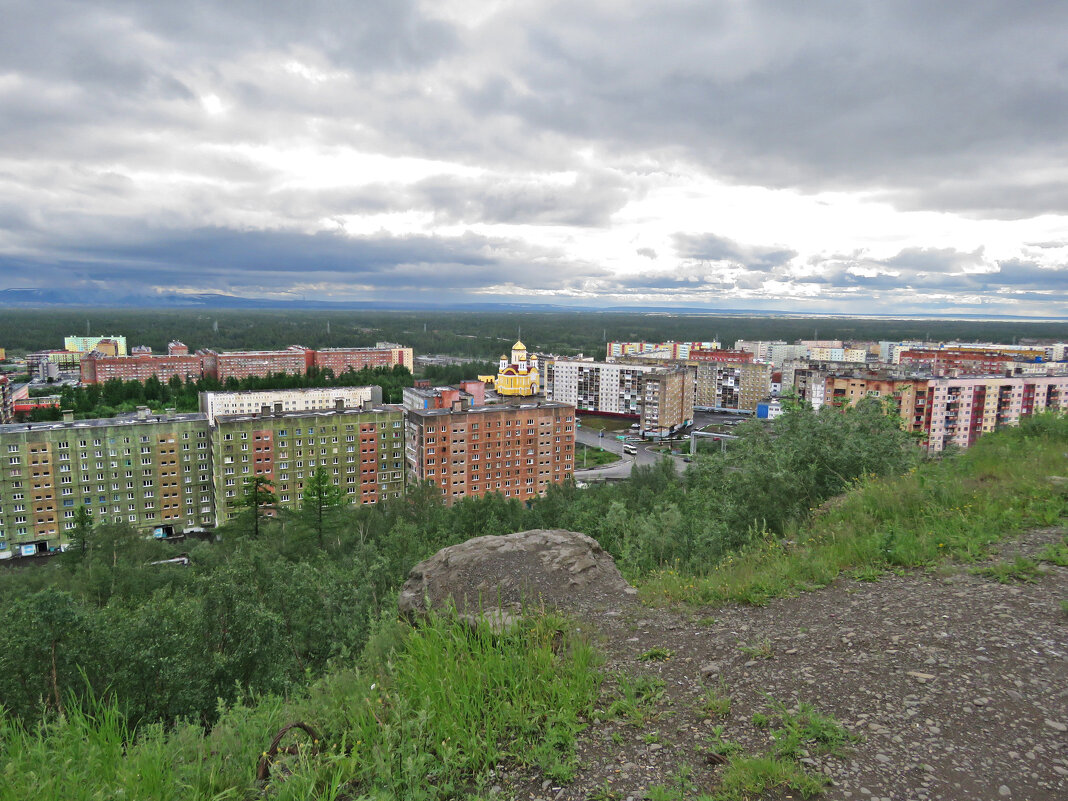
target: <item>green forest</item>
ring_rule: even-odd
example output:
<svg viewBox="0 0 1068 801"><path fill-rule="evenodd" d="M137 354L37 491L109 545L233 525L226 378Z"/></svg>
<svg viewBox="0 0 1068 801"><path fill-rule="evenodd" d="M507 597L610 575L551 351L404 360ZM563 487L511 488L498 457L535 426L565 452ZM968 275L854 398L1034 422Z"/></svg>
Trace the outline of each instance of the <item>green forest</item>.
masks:
<svg viewBox="0 0 1068 801"><path fill-rule="evenodd" d="M563 355L603 355L606 341L703 341L717 339L730 346L738 339L776 339L823 338L871 340L919 339L1010 342L1023 338L1068 340L1068 324L1062 322L917 320L717 315L619 312L324 311L130 310L5 309L0 316L0 346L15 354L62 346L63 336L78 334L125 335L130 346L143 344L163 353L168 342L178 338L194 350L201 348L232 350L255 348L270 349L299 344L314 348L374 346L379 341L397 342L413 348L417 354L449 354L492 361L507 352L518 337L533 351Z"/></svg>

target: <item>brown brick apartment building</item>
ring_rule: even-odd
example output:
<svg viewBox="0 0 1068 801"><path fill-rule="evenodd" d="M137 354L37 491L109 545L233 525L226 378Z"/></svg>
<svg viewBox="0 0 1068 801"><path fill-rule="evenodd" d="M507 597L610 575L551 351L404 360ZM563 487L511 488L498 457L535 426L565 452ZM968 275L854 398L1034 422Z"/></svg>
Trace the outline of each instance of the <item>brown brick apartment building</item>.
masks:
<svg viewBox="0 0 1068 801"><path fill-rule="evenodd" d="M573 473L575 433L575 407L568 404L545 401L502 406L467 407L459 401L450 409L418 409L407 411L406 458L409 474L415 481L434 481L450 504L462 498L498 492L508 497L528 500L545 493L549 485L565 481Z"/></svg>

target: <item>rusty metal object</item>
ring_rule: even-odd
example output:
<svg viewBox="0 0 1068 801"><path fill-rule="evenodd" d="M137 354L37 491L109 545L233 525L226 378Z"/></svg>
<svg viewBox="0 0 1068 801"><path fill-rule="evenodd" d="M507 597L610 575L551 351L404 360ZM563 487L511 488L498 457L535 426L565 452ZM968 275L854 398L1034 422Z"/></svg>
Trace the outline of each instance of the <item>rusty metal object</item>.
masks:
<svg viewBox="0 0 1068 801"><path fill-rule="evenodd" d="M295 728L303 731L311 737L313 742L311 753L316 755L320 750L322 739L318 732L308 724L301 722L294 722L285 726L277 732L268 748L262 755L258 763L256 776L258 781L266 781L270 778L271 764L280 752L293 755L298 754L298 747L293 745L280 749L280 744L285 735Z"/></svg>

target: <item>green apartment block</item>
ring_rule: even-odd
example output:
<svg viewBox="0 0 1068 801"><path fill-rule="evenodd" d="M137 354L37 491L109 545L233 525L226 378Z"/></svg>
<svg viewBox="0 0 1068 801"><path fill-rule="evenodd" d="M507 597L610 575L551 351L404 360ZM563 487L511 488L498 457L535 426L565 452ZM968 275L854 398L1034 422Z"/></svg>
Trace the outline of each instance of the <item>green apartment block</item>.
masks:
<svg viewBox="0 0 1068 801"><path fill-rule="evenodd" d="M245 481L254 476L263 476L269 479L282 509L298 508L302 504L304 483L320 465L329 471L335 485L343 487L351 504L367 504L402 496L404 489L405 471L403 410L398 407L375 406L368 402L362 408L325 411L284 412L265 406L260 414L217 417L211 441L218 522L222 524L234 518L240 511L238 504L243 494Z"/></svg>
<svg viewBox="0 0 1068 801"><path fill-rule="evenodd" d="M94 521L124 522L146 531L169 525L184 528L215 524L208 422L204 414L153 414L141 409L136 414L107 419L0 425L0 558L46 552L60 548L66 541L78 506L85 506Z"/></svg>

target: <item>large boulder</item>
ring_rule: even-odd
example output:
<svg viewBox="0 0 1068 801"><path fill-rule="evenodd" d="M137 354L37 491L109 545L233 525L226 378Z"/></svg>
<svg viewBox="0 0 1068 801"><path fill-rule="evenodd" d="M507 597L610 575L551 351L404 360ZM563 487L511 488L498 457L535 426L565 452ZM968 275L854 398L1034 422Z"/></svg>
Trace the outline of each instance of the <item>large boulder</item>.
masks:
<svg viewBox="0 0 1068 801"><path fill-rule="evenodd" d="M593 538L580 533L558 529L528 531L502 536L481 536L444 549L414 567L399 595L398 605L402 614L416 615L453 605L464 615L502 615L526 605L541 604L553 608L574 609L613 608L632 602L636 591L623 578L613 560Z"/></svg>

